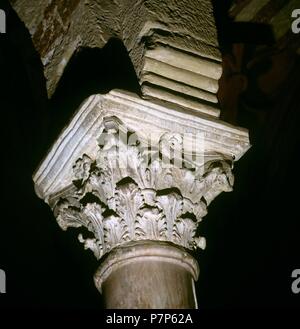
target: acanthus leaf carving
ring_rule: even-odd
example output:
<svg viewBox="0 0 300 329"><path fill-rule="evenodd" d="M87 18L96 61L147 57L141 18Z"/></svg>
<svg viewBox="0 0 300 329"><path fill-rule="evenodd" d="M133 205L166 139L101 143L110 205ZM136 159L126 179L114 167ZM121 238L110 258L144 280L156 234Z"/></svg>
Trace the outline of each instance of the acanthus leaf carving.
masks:
<svg viewBox="0 0 300 329"><path fill-rule="evenodd" d="M119 216L124 219L125 222L128 229L128 233L131 240L134 240L135 236L135 221L137 217L139 209L143 204L143 197L141 191L135 183L131 182L117 187L115 195L115 209L114 209Z"/></svg>
<svg viewBox="0 0 300 329"><path fill-rule="evenodd" d="M162 211L155 207L149 207L147 206L139 211L135 224L136 224L136 237L141 240L145 239L152 240L166 240L167 222L165 217Z"/></svg>
<svg viewBox="0 0 300 329"><path fill-rule="evenodd" d="M127 226L124 220L119 217L112 215L105 219L104 228L105 238L105 242L107 250L110 250L116 246L120 245L126 241L130 241L129 231Z"/></svg>
<svg viewBox="0 0 300 329"><path fill-rule="evenodd" d="M127 142L125 136L132 136L133 132L126 131L119 121L112 118L104 121L105 127L99 139L99 149L97 158L93 160L84 154L74 165L74 184L77 189L70 203L62 200L58 203L56 209L58 223L63 228L84 226L94 234L95 239L84 239L81 235L79 239L86 247L94 251L96 258L101 258L107 252L130 241L149 240L168 241L188 249L205 248L205 238L196 235L198 224L207 213L207 206L221 191L230 191L233 183L230 162L218 160L214 163L203 165L203 173L199 176L199 166L188 168L182 160L182 166L178 165L182 151L183 137L178 134L166 133L161 136L157 147L150 150L144 141L140 141L136 136ZM88 194L93 196L93 201L83 201ZM167 159L171 161L167 164L163 163ZM169 146L171 152L166 152ZM122 133L120 138L120 129Z"/></svg>
<svg viewBox="0 0 300 329"><path fill-rule="evenodd" d="M167 224L166 233L167 238L171 241L173 240L173 235L175 220L182 215L183 208L183 204L182 197L176 193L171 193L166 195L162 195L157 197L157 204L159 208L163 211L166 217Z"/></svg>
<svg viewBox="0 0 300 329"><path fill-rule="evenodd" d="M175 221L174 230L174 242L181 245L185 247L185 248L192 249L194 248L194 239L197 227L197 223L193 220L190 218L180 218Z"/></svg>

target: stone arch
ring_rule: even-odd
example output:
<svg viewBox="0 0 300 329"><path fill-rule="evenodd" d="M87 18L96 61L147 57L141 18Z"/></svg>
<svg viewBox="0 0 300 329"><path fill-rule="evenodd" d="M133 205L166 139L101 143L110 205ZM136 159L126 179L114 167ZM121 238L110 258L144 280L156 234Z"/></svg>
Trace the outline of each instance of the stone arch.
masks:
<svg viewBox="0 0 300 329"><path fill-rule="evenodd" d="M13 5L31 33L36 48L40 54L44 67L47 84L48 95L52 96L67 64L78 47L103 48L110 38L117 37L122 40L127 50L132 62L141 87L143 97L147 99L158 99L197 110L201 102L201 110L217 115L216 107L217 99L218 81L222 73L221 61L211 0L196 1L184 0L179 2L174 0L143 0L105 1L54 0L47 4L43 1L33 4L20 0L14 0ZM37 15L35 19L31 19L33 14Z"/></svg>

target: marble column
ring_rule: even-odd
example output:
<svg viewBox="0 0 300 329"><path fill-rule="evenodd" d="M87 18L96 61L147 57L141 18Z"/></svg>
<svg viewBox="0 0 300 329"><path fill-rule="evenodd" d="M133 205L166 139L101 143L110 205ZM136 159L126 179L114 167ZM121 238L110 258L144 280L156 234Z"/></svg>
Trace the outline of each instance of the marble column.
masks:
<svg viewBox="0 0 300 329"><path fill-rule="evenodd" d="M249 148L248 132L220 121L215 113L192 112L179 106L160 105L123 91L111 91L108 95L93 95L85 102L59 137L35 174L34 179L37 194L51 206L60 227L65 230L69 227L85 227L94 236L87 238L80 234L79 239L86 249L91 249L101 264L94 277L96 287L104 296L107 308L197 308L194 284L200 274L197 262L190 254L191 250L205 249L206 241L197 227L207 213L207 208L213 199L222 192L232 191L233 182L232 166Z"/></svg>
<svg viewBox="0 0 300 329"><path fill-rule="evenodd" d="M107 308L111 308L116 309L120 308L141 309L153 308L160 309L169 308L176 309L180 308L188 309L197 308L197 303L194 282L198 278L199 268L197 263L194 258L187 253L184 249L171 244L157 241L137 241L128 244L121 248L115 248L102 263L95 275L95 282L99 291L103 293Z"/></svg>

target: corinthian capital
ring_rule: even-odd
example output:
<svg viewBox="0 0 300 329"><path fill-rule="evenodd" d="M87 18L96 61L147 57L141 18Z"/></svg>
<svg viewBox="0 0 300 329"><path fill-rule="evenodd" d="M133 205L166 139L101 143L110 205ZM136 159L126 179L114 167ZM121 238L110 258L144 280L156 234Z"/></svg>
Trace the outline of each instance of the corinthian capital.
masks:
<svg viewBox="0 0 300 329"><path fill-rule="evenodd" d="M168 242L188 249L205 248L206 240L197 233L198 224L207 213L207 207L218 194L232 190L233 180L232 168L234 160L240 157L249 147L247 136L244 131L218 122L212 117L189 116L178 109L165 112L163 107L139 99L134 96L121 92L112 92L108 95L91 97L81 109L59 139L34 177L38 194L48 202L53 209L59 225L64 230L70 227L84 227L93 233L93 238L85 238L79 234L79 240L84 243L85 248L91 249L98 259L116 247L125 245L131 242L148 240Z"/></svg>

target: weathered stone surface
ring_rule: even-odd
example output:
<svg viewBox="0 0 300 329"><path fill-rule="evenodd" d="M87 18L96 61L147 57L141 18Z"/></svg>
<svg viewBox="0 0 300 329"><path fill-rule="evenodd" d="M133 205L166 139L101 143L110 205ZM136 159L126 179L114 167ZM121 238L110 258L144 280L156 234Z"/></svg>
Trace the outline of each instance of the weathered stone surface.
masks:
<svg viewBox="0 0 300 329"><path fill-rule="evenodd" d="M249 147L247 131L226 124L205 114L198 116L186 113L180 108L171 110L141 99L131 94L115 91L105 95L93 96L86 102L60 137L34 176L36 191L53 208L59 224L63 228L84 226L95 235L91 240L79 237L86 247L92 250L98 259L118 246L126 245L130 241L153 240L170 242L188 249L205 248L205 239L195 234L198 224L207 213L207 207L216 196L223 191L231 191L233 182L232 165ZM193 139L200 136L200 140Z"/></svg>
<svg viewBox="0 0 300 329"><path fill-rule="evenodd" d="M136 2L135 6L126 5L122 12L122 39L128 50L141 84L143 96L149 99L161 99L165 101L182 105L185 101L185 106L195 108L190 97L195 97L194 101L200 102L204 100L209 103L218 90L218 80L221 76L220 53L218 47L216 30L213 15L211 1L184 1L180 2L172 1L160 1L152 0ZM194 87L200 92L191 95L188 89L183 88L187 85ZM160 83L161 78L165 78L163 87L167 89L162 96ZM210 96L205 97L204 92ZM170 97L165 97L167 92ZM175 89L173 83L177 83ZM151 75L151 79L147 78Z"/></svg>
<svg viewBox="0 0 300 329"><path fill-rule="evenodd" d="M38 27L41 23L44 17L44 13L49 4L49 1L41 0L36 0L33 6L33 3L26 0L10 0L11 3L14 8L18 14L20 18L26 25L29 31L32 36L34 35Z"/></svg>
<svg viewBox="0 0 300 329"><path fill-rule="evenodd" d="M35 48L37 49L40 55L44 66L44 70L47 81L47 88L49 96L52 96L68 62L76 50L80 47L97 47L102 48L110 38L114 36L117 29L117 25L115 19L115 10L111 1L101 1L101 9L98 1L90 1L90 2L79 0L63 0L37 1L33 2L16 0L11 3L20 17L25 23L31 34Z"/></svg>
<svg viewBox="0 0 300 329"><path fill-rule="evenodd" d="M73 53L81 46L102 48L110 38L116 37L122 40L128 51L141 85L143 96L148 99L156 99L169 102L190 108L197 109L196 102L208 103L208 108L213 109L217 100L218 81L222 72L220 62L221 58L218 46L211 1L160 1L156 0L92 1L68 0L60 1L56 0L31 3L20 0L14 0L12 4L31 32L34 44L40 55L45 68L48 92L51 97L65 68ZM164 93L158 91L162 88L166 89Z"/></svg>

